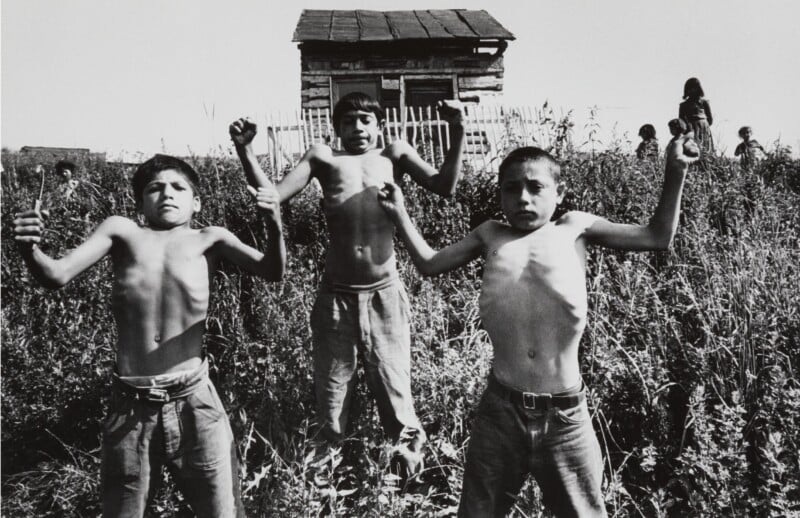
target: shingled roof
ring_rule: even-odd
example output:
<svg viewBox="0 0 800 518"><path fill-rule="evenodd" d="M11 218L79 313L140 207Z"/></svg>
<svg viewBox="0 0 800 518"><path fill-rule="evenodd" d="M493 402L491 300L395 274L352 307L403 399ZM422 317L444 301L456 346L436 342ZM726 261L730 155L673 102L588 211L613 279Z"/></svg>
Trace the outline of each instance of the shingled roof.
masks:
<svg viewBox="0 0 800 518"><path fill-rule="evenodd" d="M449 9L444 10L373 11L369 10L303 10L294 33L293 41L298 42L318 41L341 42L349 42L433 39L444 40L460 39L477 40L492 39L511 40L515 39L514 35L506 29L484 10Z"/></svg>

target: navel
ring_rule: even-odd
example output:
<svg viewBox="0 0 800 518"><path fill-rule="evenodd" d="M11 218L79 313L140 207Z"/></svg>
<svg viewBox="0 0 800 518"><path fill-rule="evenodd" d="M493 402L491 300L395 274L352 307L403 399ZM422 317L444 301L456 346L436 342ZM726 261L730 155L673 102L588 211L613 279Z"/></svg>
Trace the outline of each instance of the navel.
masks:
<svg viewBox="0 0 800 518"><path fill-rule="evenodd" d="M161 341L161 335L158 333L157 332L154 336L154 341L158 343Z"/></svg>
<svg viewBox="0 0 800 518"><path fill-rule="evenodd" d="M530 359L534 359L536 357L536 353L534 349L530 348L532 349L529 349L527 354Z"/></svg>

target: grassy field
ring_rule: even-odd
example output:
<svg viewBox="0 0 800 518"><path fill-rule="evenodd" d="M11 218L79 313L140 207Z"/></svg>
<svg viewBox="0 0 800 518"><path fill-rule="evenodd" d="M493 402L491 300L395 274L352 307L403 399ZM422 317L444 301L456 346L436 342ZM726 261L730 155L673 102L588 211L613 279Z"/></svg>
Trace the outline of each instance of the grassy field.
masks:
<svg viewBox="0 0 800 518"><path fill-rule="evenodd" d="M753 171L744 171L726 158L710 158L706 170L693 170L688 177L678 235L669 253L623 253L592 249L587 279L590 301L589 321L580 352L595 426L605 457L604 490L610 516L783 516L800 514L800 385L797 370L800 353L800 163L778 148ZM227 266L215 277L206 346L214 380L229 412L242 459L243 496L250 516L452 516L456 508L472 414L490 368L491 349L476 313L481 263L432 279L422 279L399 246L399 267L412 299L413 383L418 411L429 437L425 471L419 482L401 492L388 468L387 450L372 402L361 383L353 436L331 463L315 470L310 464L313 406L308 315L322 269L327 237L317 193L309 189L284 208L289 258L285 281L271 286ZM32 205L39 188L35 158L3 152L2 197L2 516L98 516L100 424L107 404L116 333L109 306L111 275L108 259L57 292L40 289L27 274L11 239L11 214ZM661 183L663 163L643 163L617 150L588 156L565 147L561 152L570 191L560 210L582 209L622 222L644 222L654 208ZM110 214L136 215L128 184L131 168L97 161L79 171L80 184L69 197L55 178L48 178L45 206L52 211L45 250L58 256L75 245ZM498 212L495 177L467 173L454 199L442 199L405 185L411 213L429 241L442 246ZM203 178L204 207L196 223L224 225L251 243L258 227L238 164L227 156L192 158ZM167 481L152 508L155 516L185 516L181 497ZM515 516L538 516L542 510L537 489L526 485L514 510Z"/></svg>

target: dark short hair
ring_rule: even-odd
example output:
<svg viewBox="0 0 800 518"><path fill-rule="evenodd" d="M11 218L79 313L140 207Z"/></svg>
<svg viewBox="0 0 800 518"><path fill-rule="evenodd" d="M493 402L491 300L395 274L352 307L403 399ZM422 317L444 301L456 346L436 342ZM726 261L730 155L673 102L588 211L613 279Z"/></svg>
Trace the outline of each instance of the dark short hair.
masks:
<svg viewBox="0 0 800 518"><path fill-rule="evenodd" d="M752 133L752 128L749 126L742 126L738 131L738 135L740 136L744 135L743 134L746 130L750 130Z"/></svg>
<svg viewBox="0 0 800 518"><path fill-rule="evenodd" d="M183 175L190 184L195 194L198 193L199 177L196 171L186 162L178 158L172 156L161 154L157 154L143 163L137 168L132 178L132 185L136 202L141 203L145 187L159 172L172 169Z"/></svg>
<svg viewBox="0 0 800 518"><path fill-rule="evenodd" d="M385 121L385 112L379 103L374 99L368 95L361 92L352 92L340 98L333 109L332 118L334 127L334 131L338 134L339 130L339 125L345 113L351 111L364 111L373 113L379 122Z"/></svg>
<svg viewBox="0 0 800 518"><path fill-rule="evenodd" d="M692 77L685 82L683 95L684 99L689 98L693 90L697 92L700 97L704 97L705 94L698 78Z"/></svg>
<svg viewBox="0 0 800 518"><path fill-rule="evenodd" d="M556 183L560 181L560 176L561 170L560 165L551 154L541 148L530 146L526 146L515 149L508 154L502 162L499 167L498 183L502 184L504 176L509 167L517 163L523 163L529 161L537 161L542 160L550 164L550 172L553 178Z"/></svg>
<svg viewBox="0 0 800 518"><path fill-rule="evenodd" d="M645 139L651 139L656 137L656 131L655 127L651 124L644 124L639 130L638 135Z"/></svg>
<svg viewBox="0 0 800 518"><path fill-rule="evenodd" d="M680 128L681 134L685 134L689 131L689 127L687 123L682 119L675 118L669 121L667 126L671 129L673 125L675 125Z"/></svg>

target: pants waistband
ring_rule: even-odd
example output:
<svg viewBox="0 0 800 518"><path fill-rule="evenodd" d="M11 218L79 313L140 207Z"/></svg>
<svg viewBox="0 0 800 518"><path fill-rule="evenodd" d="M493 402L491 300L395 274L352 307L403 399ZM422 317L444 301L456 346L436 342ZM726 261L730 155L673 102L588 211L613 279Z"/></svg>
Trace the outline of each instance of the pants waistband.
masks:
<svg viewBox="0 0 800 518"><path fill-rule="evenodd" d="M559 396L557 395L518 391L502 384L494 375L490 375L487 389L502 398L525 409L532 410L543 410L553 408L568 409L577 406L585 401L586 397L583 388L577 394Z"/></svg>
<svg viewBox="0 0 800 518"><path fill-rule="evenodd" d="M320 289L336 293L341 293L357 295L363 293L373 293L382 289L390 286L400 281L398 275L395 274L387 278L380 280L374 283L361 285L341 283L332 281L323 275Z"/></svg>
<svg viewBox="0 0 800 518"><path fill-rule="evenodd" d="M201 387L208 379L208 365L207 360L203 360L202 364L195 370L182 379L173 383L164 385L144 386L135 386L121 379L117 373L112 374L112 387L124 395L140 401L146 401L158 403L166 403L173 400L187 397Z"/></svg>

